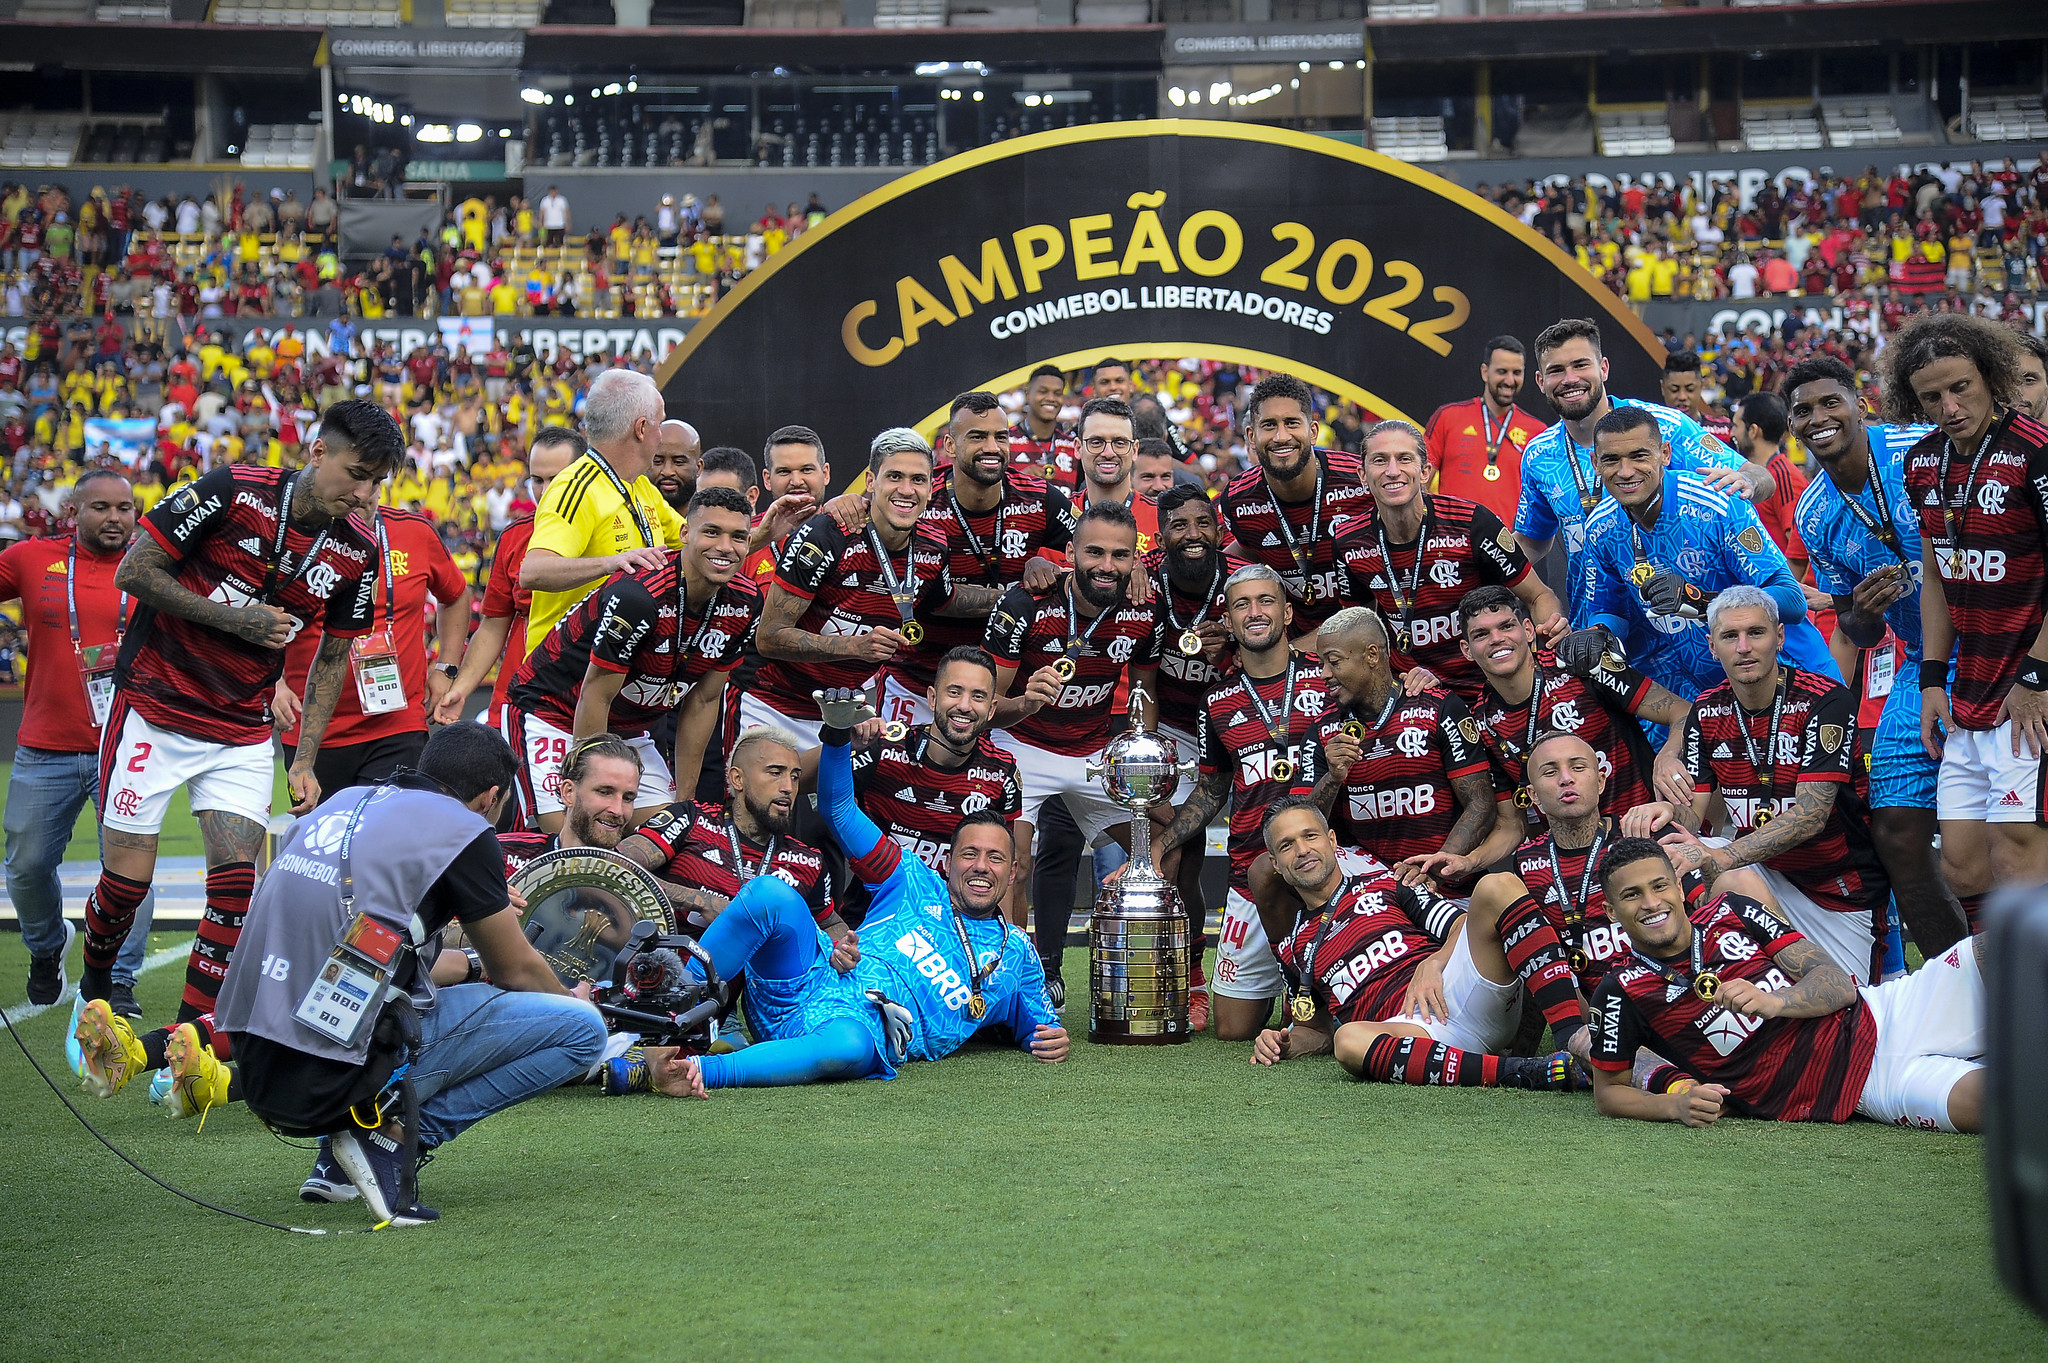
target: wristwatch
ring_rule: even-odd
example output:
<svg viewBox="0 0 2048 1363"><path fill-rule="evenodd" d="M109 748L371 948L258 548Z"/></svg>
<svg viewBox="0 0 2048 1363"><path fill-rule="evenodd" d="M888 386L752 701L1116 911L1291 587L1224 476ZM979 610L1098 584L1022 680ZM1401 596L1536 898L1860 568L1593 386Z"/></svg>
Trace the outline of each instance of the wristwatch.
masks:
<svg viewBox="0 0 2048 1363"><path fill-rule="evenodd" d="M436 669L453 679L459 676L461 669L458 664L446 663L436 664Z"/></svg>
<svg viewBox="0 0 2048 1363"><path fill-rule="evenodd" d="M481 955L472 947L465 946L460 949L468 961L468 969L464 983L472 983L483 979L485 970Z"/></svg>

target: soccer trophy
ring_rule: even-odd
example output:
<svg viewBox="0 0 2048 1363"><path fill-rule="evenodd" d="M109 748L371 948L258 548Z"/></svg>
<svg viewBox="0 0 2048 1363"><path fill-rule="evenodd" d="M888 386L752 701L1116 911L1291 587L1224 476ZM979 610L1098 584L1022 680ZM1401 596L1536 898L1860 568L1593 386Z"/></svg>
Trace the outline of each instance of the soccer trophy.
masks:
<svg viewBox="0 0 2048 1363"><path fill-rule="evenodd" d="M1109 743L1099 763L1088 764L1087 778L1102 780L1112 800L1132 810L1131 855L1122 876L1099 891L1090 930L1090 1043L1118 1045L1177 1044L1189 1039L1190 921L1175 887L1160 875L1151 861L1149 806L1170 796L1192 763L1180 763L1175 745L1148 730L1132 730ZM1132 714L1147 699L1141 686L1132 687Z"/></svg>

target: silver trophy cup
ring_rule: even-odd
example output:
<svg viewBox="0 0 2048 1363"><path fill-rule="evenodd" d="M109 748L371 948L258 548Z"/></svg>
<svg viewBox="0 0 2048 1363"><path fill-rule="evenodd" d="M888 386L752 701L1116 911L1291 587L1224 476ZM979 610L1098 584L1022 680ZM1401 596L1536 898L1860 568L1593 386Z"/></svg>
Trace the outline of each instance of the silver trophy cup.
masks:
<svg viewBox="0 0 2048 1363"><path fill-rule="evenodd" d="M1087 765L1088 779L1102 780L1111 800L1132 810L1131 856L1122 876L1099 891L1090 930L1090 1042L1102 1045L1180 1044L1189 1038L1190 920L1175 887L1161 876L1151 861L1149 806L1171 797L1182 776L1192 771L1193 764L1180 762L1174 743L1148 730L1132 730L1109 743L1099 762ZM1134 714L1145 694L1134 686L1131 701Z"/></svg>

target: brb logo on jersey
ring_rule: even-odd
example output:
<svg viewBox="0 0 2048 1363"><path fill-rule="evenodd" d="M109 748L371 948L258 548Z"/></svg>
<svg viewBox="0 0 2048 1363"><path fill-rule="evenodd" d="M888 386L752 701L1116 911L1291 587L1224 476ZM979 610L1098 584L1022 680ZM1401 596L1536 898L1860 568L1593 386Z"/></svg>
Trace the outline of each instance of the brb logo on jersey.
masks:
<svg viewBox="0 0 2048 1363"><path fill-rule="evenodd" d="M950 1010L956 1011L965 1006L972 992L955 969L949 966L935 945L920 931L914 929L897 940L896 947L912 964L918 973L931 982Z"/></svg>

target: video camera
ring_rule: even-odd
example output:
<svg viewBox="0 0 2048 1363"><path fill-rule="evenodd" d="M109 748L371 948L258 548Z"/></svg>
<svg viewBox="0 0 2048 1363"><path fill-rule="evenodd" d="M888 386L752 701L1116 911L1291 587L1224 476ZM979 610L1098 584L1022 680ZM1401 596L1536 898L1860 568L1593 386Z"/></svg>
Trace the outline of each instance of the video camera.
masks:
<svg viewBox="0 0 2048 1363"><path fill-rule="evenodd" d="M709 956L695 939L685 934L662 934L659 923L644 919L635 922L629 941L614 960L610 982L594 986L592 997L611 1031L638 1034L647 1046L676 1046L696 1055L708 1052L713 1040L712 1023L730 1004L730 988L720 978ZM684 957L695 958L705 974L701 978L686 968Z"/></svg>

